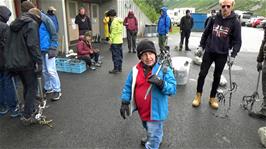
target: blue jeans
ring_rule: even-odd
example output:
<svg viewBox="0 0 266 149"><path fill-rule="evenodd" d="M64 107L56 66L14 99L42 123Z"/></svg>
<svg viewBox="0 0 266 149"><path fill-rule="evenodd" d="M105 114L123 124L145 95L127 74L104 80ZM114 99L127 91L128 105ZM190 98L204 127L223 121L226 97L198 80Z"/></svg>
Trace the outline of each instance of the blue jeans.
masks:
<svg viewBox="0 0 266 149"><path fill-rule="evenodd" d="M54 92L61 92L61 86L60 81L56 68L55 58L48 59L48 54L46 53L44 54L42 54L43 65L43 69L44 85L44 89L48 91L48 90Z"/></svg>
<svg viewBox="0 0 266 149"><path fill-rule="evenodd" d="M114 70L122 70L123 53L122 48L122 44L112 44L111 46L112 58L114 65Z"/></svg>
<svg viewBox="0 0 266 149"><path fill-rule="evenodd" d="M12 75L10 73L6 72L0 72L0 106L3 106L12 110L14 110L16 107L17 103L15 89L14 85L12 81Z"/></svg>
<svg viewBox="0 0 266 149"><path fill-rule="evenodd" d="M163 121L157 121L155 122L143 122L143 125L144 127L147 131L147 135L148 135L147 137L148 139L145 145L145 148L148 149L157 149L159 148L162 141L163 135Z"/></svg>

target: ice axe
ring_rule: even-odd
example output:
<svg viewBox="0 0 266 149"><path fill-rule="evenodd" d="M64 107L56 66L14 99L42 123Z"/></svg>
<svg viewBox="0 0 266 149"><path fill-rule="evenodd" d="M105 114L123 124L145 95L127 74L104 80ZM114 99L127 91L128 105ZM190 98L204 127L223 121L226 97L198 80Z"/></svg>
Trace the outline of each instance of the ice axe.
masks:
<svg viewBox="0 0 266 149"><path fill-rule="evenodd" d="M44 125L46 125L52 128L53 127L51 123L53 121L51 120L46 120L46 116L43 115L43 112L46 107L47 101L44 96L43 90L42 81L41 77L37 77L38 85L38 87L40 95L40 103L38 107L38 112L35 116L35 119L38 120L39 124Z"/></svg>

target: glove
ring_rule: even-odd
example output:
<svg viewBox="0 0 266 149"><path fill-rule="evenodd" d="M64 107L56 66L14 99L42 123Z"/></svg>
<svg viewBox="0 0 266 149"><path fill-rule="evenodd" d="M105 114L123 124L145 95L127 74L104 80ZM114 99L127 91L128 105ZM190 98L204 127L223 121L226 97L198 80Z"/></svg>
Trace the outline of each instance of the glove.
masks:
<svg viewBox="0 0 266 149"><path fill-rule="evenodd" d="M259 62L257 64L257 71L261 71L262 69L262 64L263 63Z"/></svg>
<svg viewBox="0 0 266 149"><path fill-rule="evenodd" d="M161 90L163 89L164 81L160 79L157 75L152 75L148 78L148 82L154 84Z"/></svg>
<svg viewBox="0 0 266 149"><path fill-rule="evenodd" d="M56 49L52 48L49 48L48 51L48 59L49 59L53 58L57 56L57 52Z"/></svg>
<svg viewBox="0 0 266 149"><path fill-rule="evenodd" d="M121 106L120 111L121 117L124 119L126 119L126 112L128 117L130 115L129 106L129 102L124 102L123 100Z"/></svg>
<svg viewBox="0 0 266 149"><path fill-rule="evenodd" d="M42 64L36 63L35 66L35 70L34 70L36 75L38 76L36 77L41 77L42 75Z"/></svg>
<svg viewBox="0 0 266 149"><path fill-rule="evenodd" d="M195 52L195 54L194 52L195 56L201 57L203 52L203 48L199 46Z"/></svg>
<svg viewBox="0 0 266 149"><path fill-rule="evenodd" d="M229 56L227 62L228 66L232 66L234 62L235 58L230 56L230 59Z"/></svg>

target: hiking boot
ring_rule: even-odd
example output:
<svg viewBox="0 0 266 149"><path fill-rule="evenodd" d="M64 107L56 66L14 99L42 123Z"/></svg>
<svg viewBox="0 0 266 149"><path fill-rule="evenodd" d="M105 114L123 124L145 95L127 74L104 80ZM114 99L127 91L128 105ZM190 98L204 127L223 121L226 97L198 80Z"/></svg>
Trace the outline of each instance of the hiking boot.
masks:
<svg viewBox="0 0 266 149"><path fill-rule="evenodd" d="M51 95L53 96L50 96L50 99L53 101L57 101L61 99L59 98L63 95L62 94L61 92L55 92Z"/></svg>
<svg viewBox="0 0 266 149"><path fill-rule="evenodd" d="M262 109L264 108L260 109L262 110L249 112L249 116L256 118L262 119L266 119L266 109Z"/></svg>
<svg viewBox="0 0 266 149"><path fill-rule="evenodd" d="M19 109L18 108L14 108L16 109L10 110L10 117L15 118L21 116L21 113Z"/></svg>
<svg viewBox="0 0 266 149"><path fill-rule="evenodd" d="M179 47L179 51L182 51L182 48L184 47L180 46Z"/></svg>
<svg viewBox="0 0 266 149"><path fill-rule="evenodd" d="M129 50L128 53L131 53L131 50Z"/></svg>
<svg viewBox="0 0 266 149"><path fill-rule="evenodd" d="M136 50L133 50L133 53L136 53Z"/></svg>
<svg viewBox="0 0 266 149"><path fill-rule="evenodd" d="M22 119L20 119L23 125L28 126L33 124L37 124L38 122L37 118L36 120L34 116L27 118L26 119L23 115L23 117L20 118Z"/></svg>
<svg viewBox="0 0 266 149"><path fill-rule="evenodd" d="M191 49L187 48L186 47L185 51L191 51Z"/></svg>
<svg viewBox="0 0 266 149"><path fill-rule="evenodd" d="M109 73L112 74L116 74L120 72L119 70L113 69L114 70L110 70Z"/></svg>
<svg viewBox="0 0 266 149"><path fill-rule="evenodd" d="M148 139L146 135L145 137L141 138L141 145L145 146L146 143Z"/></svg>
<svg viewBox="0 0 266 149"><path fill-rule="evenodd" d="M194 107L196 107L200 106L201 102L201 99L202 93L197 92L195 97L192 103L193 108Z"/></svg>
<svg viewBox="0 0 266 149"><path fill-rule="evenodd" d="M219 105L218 100L214 97L210 97L209 102L210 106L214 109L218 109Z"/></svg>

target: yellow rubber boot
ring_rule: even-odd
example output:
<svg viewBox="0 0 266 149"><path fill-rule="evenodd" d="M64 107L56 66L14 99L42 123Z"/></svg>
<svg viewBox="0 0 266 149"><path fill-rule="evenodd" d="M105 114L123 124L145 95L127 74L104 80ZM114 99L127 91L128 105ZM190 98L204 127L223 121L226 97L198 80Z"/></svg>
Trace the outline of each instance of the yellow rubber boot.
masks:
<svg viewBox="0 0 266 149"><path fill-rule="evenodd" d="M196 107L200 106L201 102L201 99L202 93L197 92L195 97L192 103L193 108L194 107Z"/></svg>
<svg viewBox="0 0 266 149"><path fill-rule="evenodd" d="M212 97L209 99L209 102L210 106L214 109L218 109L219 105L219 104L216 98Z"/></svg>

